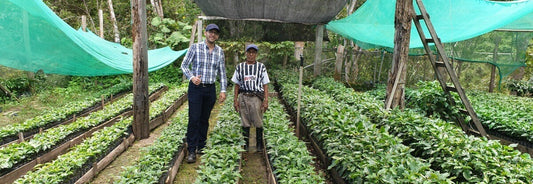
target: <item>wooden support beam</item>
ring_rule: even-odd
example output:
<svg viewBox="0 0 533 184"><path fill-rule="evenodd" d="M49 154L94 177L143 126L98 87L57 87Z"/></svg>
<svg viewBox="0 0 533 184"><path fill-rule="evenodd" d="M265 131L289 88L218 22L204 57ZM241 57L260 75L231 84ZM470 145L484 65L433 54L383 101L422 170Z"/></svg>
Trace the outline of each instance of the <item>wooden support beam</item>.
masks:
<svg viewBox="0 0 533 184"><path fill-rule="evenodd" d="M318 25L317 24L316 31L315 52L314 71L314 76L317 76L321 74L321 63L320 63L322 59L321 60L322 51L323 37L324 27L326 27L322 24Z"/></svg>
<svg viewBox="0 0 533 184"><path fill-rule="evenodd" d="M141 139L148 138L150 133L149 124L149 109L148 78L149 80L148 71L147 39L146 10L146 1L142 0L131 0L133 25L132 27L133 37L133 86L134 98L133 109L134 113L133 116L134 118L132 127L136 139Z"/></svg>
<svg viewBox="0 0 533 184"><path fill-rule="evenodd" d="M495 87L495 79L496 67L493 63L491 66L491 74L489 86L489 92L491 92L492 93ZM495 37L497 38L494 38L495 45L493 53L493 61L495 64L498 60L498 54L499 44L501 40L501 38L499 37Z"/></svg>

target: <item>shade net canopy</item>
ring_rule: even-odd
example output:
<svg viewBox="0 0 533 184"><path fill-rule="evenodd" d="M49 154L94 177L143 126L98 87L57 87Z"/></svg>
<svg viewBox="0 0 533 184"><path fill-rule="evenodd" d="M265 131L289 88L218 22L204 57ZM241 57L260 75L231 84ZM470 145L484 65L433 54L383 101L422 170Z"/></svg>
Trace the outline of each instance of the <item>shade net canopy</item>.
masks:
<svg viewBox="0 0 533 184"><path fill-rule="evenodd" d="M516 69L525 65L527 45L533 34L527 32L517 32L526 30L533 31L533 1L522 1L500 2L481 0L445 0L441 1L423 0L424 5L430 17L431 22L439 38L444 45L447 55L452 58L463 61L470 62L489 63L495 65L499 70L500 78L510 74ZM364 49L382 48L391 52L394 47L394 34L395 0L368 0L351 15L343 19L332 21L327 24L326 28L344 37L352 40ZM422 43L415 26L412 24L410 40L410 55L425 54ZM420 20L426 37L430 36L423 20ZM421 14L414 0L413 1L416 13ZM493 31L499 29L507 31Z"/></svg>
<svg viewBox="0 0 533 184"><path fill-rule="evenodd" d="M315 24L325 24L331 20L343 9L347 2L346 0L272 0L195 0L196 3L204 13L207 16L224 17L224 18L241 20L244 19L256 19L269 20L290 23Z"/></svg>
<svg viewBox="0 0 533 184"><path fill-rule="evenodd" d="M35 72L41 69L44 73L81 76L98 76L133 73L133 55L132 50L117 43L107 41L90 32L74 29L67 24L40 0L0 0L0 65L21 70ZM186 53L186 50L174 51L168 47L148 51L148 71L155 71L171 63Z"/></svg>

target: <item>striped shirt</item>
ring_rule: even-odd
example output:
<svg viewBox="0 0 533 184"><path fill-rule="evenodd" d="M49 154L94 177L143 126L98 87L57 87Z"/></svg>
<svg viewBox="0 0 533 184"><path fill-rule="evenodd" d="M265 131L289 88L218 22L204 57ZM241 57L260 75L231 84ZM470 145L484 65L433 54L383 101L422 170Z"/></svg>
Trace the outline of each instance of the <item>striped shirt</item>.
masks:
<svg viewBox="0 0 533 184"><path fill-rule="evenodd" d="M237 65L233 76L231 80L236 84L239 85L239 91L248 92L264 92L263 85L270 83L266 68L264 64L260 62L256 62L255 64L248 64L244 62Z"/></svg>
<svg viewBox="0 0 533 184"><path fill-rule="evenodd" d="M185 76L190 80L197 75L201 75L201 82L205 84L214 84L217 76L220 76L221 88L221 92L226 92L227 82L225 66L224 53L222 49L217 44L210 54L209 49L205 41L195 44L191 45L187 52L181 65L181 68Z"/></svg>

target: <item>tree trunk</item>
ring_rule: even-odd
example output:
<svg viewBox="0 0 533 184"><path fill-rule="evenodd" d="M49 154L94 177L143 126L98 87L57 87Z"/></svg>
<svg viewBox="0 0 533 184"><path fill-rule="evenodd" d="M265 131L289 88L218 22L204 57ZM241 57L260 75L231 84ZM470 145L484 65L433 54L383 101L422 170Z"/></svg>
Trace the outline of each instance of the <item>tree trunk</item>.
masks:
<svg viewBox="0 0 533 184"><path fill-rule="evenodd" d="M349 83L350 79L351 65L351 63L354 58L355 51L354 44L350 44L352 45L352 48L350 53L350 57L346 57L344 65L345 65L345 73L344 77L346 82Z"/></svg>
<svg viewBox="0 0 533 184"><path fill-rule="evenodd" d="M82 26L82 30L85 32L87 32L87 19L86 15L82 15L81 19L82 23L81 21Z"/></svg>
<svg viewBox="0 0 533 184"><path fill-rule="evenodd" d="M321 58L322 53L323 35L324 29L324 25L322 24L318 25L317 24L316 31L315 52L314 71L314 76L319 76L321 73L321 68L322 56Z"/></svg>
<svg viewBox="0 0 533 184"><path fill-rule="evenodd" d="M344 59L344 46L342 45L338 45L336 55L335 70L334 75L334 79L338 81L342 80L341 79L342 71L342 62Z"/></svg>
<svg viewBox="0 0 533 184"><path fill-rule="evenodd" d="M385 109L389 109L399 107L400 109L404 109L405 103L405 99L404 94L405 90L406 66L408 58L409 48L410 35L411 31L411 22L413 14L411 10L412 10L412 1L404 0L396 0L395 23L395 31L394 46L393 63L389 77L387 88Z"/></svg>
<svg viewBox="0 0 533 184"><path fill-rule="evenodd" d="M118 27L114 10L112 0L108 0L109 9L110 13L110 18L113 25L114 38L114 42L116 43L120 43L120 33Z"/></svg>
<svg viewBox="0 0 533 184"><path fill-rule="evenodd" d="M351 72L352 74L351 83L355 83L356 79L357 81L359 71L358 64L358 62L363 53L362 54L362 49L359 47L357 45L355 51L354 49L355 57L352 61L351 67L352 71Z"/></svg>
<svg viewBox="0 0 533 184"><path fill-rule="evenodd" d="M164 14L163 10L162 6L163 7L161 0L156 0L156 1L158 5L158 9L160 10L158 10L160 13L160 17L163 18L164 18Z"/></svg>
<svg viewBox="0 0 533 184"><path fill-rule="evenodd" d="M94 20L93 20L88 7L85 0L83 0L84 4L83 2L85 9L86 15L87 15L90 21L91 25L93 31L96 31L95 24L94 25Z"/></svg>
<svg viewBox="0 0 533 184"><path fill-rule="evenodd" d="M101 9L100 8L98 12L99 22L99 36L102 38L104 38L104 27L103 14L103 10Z"/></svg>
<svg viewBox="0 0 533 184"><path fill-rule="evenodd" d="M151 5L152 3L153 11L162 19L163 19L163 15L161 11L160 13L161 8L158 6L160 6L160 2L157 0L150 0Z"/></svg>
<svg viewBox="0 0 533 184"><path fill-rule="evenodd" d="M134 79L133 87L134 97L133 112L134 110L133 119L133 132L137 140L138 139L143 139L149 137L150 132L149 125L149 113L148 74L147 36L146 13L146 1L142 0L131 0L133 17L132 16L133 22L132 30L133 36L133 81Z"/></svg>

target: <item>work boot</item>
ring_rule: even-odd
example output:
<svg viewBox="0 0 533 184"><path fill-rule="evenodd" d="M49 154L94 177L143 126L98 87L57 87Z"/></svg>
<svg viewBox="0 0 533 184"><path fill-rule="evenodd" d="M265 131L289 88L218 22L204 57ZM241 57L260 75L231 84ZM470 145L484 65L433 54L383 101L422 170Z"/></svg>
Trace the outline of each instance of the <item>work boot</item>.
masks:
<svg viewBox="0 0 533 184"><path fill-rule="evenodd" d="M193 150L192 152L188 152L187 161L187 163L195 163L196 161L196 154Z"/></svg>
<svg viewBox="0 0 533 184"><path fill-rule="evenodd" d="M257 147L256 145L257 151L258 152L262 152L263 150L263 128L256 128L256 141Z"/></svg>
<svg viewBox="0 0 533 184"><path fill-rule="evenodd" d="M249 143L250 127L242 127L244 140L245 141L245 145L244 147L245 151L248 151Z"/></svg>

